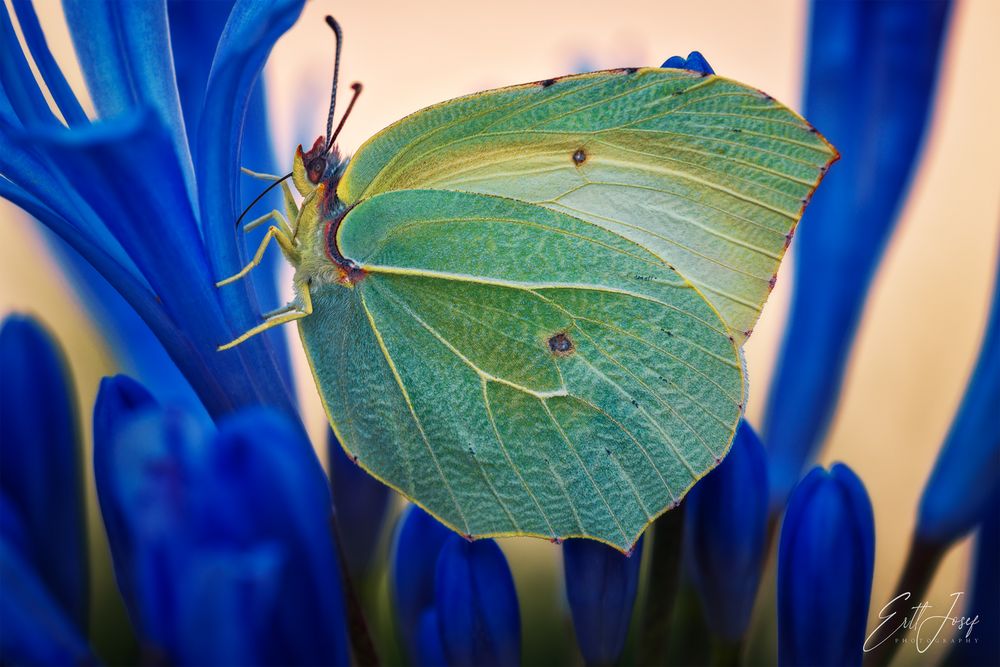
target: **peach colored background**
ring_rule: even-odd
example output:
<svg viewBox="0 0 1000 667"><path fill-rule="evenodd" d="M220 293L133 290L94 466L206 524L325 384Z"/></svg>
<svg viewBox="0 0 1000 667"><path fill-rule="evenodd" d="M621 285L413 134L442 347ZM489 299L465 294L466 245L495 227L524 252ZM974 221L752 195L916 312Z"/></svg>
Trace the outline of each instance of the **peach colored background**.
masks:
<svg viewBox="0 0 1000 667"><path fill-rule="evenodd" d="M1000 1L964 0L953 17L933 126L912 192L874 284L850 364L843 398L821 461L844 460L864 478L875 506L878 538L872 617L889 595L903 558L920 491L957 405L977 351L986 314L1000 235L1000 184L996 156L1000 154L1000 87L995 80L1000 51L994 32L1000 21ZM298 24L277 44L265 74L271 95L275 146L287 164L296 145L323 132L333 41L321 17L333 11L346 29L341 94L353 80L363 81L366 88L340 140L348 153L381 127L422 106L483 88L535 80L587 68L658 64L668 56L701 49L718 72L758 87L799 109L806 4L795 0L672 2L537 2L472 3L455 0L406 3L380 2L310 2ZM15 310L33 312L50 324L66 346L79 387L83 414L88 415L100 376L114 371L115 365L36 232L36 225L12 206L0 200L0 314ZM752 384L749 418L756 423L762 409L787 308L791 261L787 263L747 349ZM524 539L503 541L522 588L557 591L553 569L559 552L546 543ZM57 2L37 2L52 47L78 92L83 86ZM935 581L930 603L945 606L951 592L964 590L967 543L950 554ZM308 373L301 373L299 387L309 428L319 442L325 422ZM935 653L919 656L910 645L899 652L899 663L920 663ZM299 369L305 365L293 336Z"/></svg>

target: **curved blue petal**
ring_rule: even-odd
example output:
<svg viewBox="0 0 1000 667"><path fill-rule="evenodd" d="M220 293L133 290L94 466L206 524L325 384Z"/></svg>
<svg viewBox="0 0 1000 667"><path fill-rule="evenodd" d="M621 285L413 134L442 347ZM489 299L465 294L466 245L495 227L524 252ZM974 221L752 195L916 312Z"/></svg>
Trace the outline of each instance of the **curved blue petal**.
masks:
<svg viewBox="0 0 1000 667"><path fill-rule="evenodd" d="M680 56L673 56L667 59L660 67L665 68L684 69L703 73L704 74L715 74L714 70L702 54L698 51L692 51L686 59Z"/></svg>
<svg viewBox="0 0 1000 667"><path fill-rule="evenodd" d="M835 464L828 472L817 466L804 478L791 495L781 531L778 559L778 629L779 661L780 665L841 666L861 665L872 582L874 559L874 520L869 498L860 479L844 464Z"/></svg>
<svg viewBox="0 0 1000 667"><path fill-rule="evenodd" d="M328 458L334 504L339 529L344 541L343 547L349 570L355 578L362 578L372 565L372 561L384 523L391 492L389 488L370 475L347 456L331 429L327 439Z"/></svg>
<svg viewBox="0 0 1000 667"><path fill-rule="evenodd" d="M939 0L920 2L837 2L813 1L804 114L843 154L811 201L797 232L794 293L789 323L767 405L764 433L769 452L772 513L779 510L824 438L841 387L846 360L870 281L895 221L916 163L930 111L951 3Z"/></svg>
<svg viewBox="0 0 1000 667"><path fill-rule="evenodd" d="M49 49L31 0L13 0L13 5L21 30L34 62L63 117L70 126L87 124L89 120Z"/></svg>
<svg viewBox="0 0 1000 667"><path fill-rule="evenodd" d="M81 446L72 381L61 351L50 335L32 319L15 315L5 318L0 333L0 491L22 517L26 535L29 561L69 618L86 628L88 602L88 579L84 499L81 472Z"/></svg>
<svg viewBox="0 0 1000 667"><path fill-rule="evenodd" d="M992 491L1000 486L1000 426L998 420L1000 401L1000 262L998 268L989 319L977 362L960 406L923 492L919 507L916 534L920 539L941 544L948 544L960 538L978 524L996 501Z"/></svg>
<svg viewBox="0 0 1000 667"><path fill-rule="evenodd" d="M59 603L53 600L43 583L17 550L11 548L4 537L0 535L0 581L4 582L0 590L0 665L93 665L97 661L80 632L69 619Z"/></svg>
<svg viewBox="0 0 1000 667"><path fill-rule="evenodd" d="M5 4L0 13L0 86L3 90L5 102L22 125L57 125L58 121L51 111L37 83L20 46Z"/></svg>
<svg viewBox="0 0 1000 667"><path fill-rule="evenodd" d="M562 546L566 594L572 615L578 646L587 664L604 665L615 664L623 651L631 620L638 584L644 541L641 537L631 554L626 555L614 548L590 539L567 539Z"/></svg>
<svg viewBox="0 0 1000 667"><path fill-rule="evenodd" d="M684 544L689 573L701 600L707 623L714 634L730 642L739 641L746 631L756 595L766 551L768 515L768 491L766 454L758 436L745 420L741 420L729 453L720 465L694 486L686 499Z"/></svg>
<svg viewBox="0 0 1000 667"><path fill-rule="evenodd" d="M153 109L170 138L165 154L157 154L160 161L164 155L172 155L174 164L180 167L181 178L190 204L196 207L197 201L193 167L176 84L168 26L166 0L148 0L141 2L91 2L87 0L64 0L63 5L71 36L92 97L101 117L108 118L142 107Z"/></svg>
<svg viewBox="0 0 1000 667"><path fill-rule="evenodd" d="M283 0L271 3L255 3L249 0L241 0L236 3L223 31L209 77L208 87L199 122L196 161L198 181L203 196L200 203L201 221L211 269L216 280L235 273L243 264L234 226L238 213L241 149L247 112L253 89L273 44L295 21L302 9L303 0ZM250 283L243 281L220 290L220 297L234 330L241 333L258 322L257 302Z"/></svg>
<svg viewBox="0 0 1000 667"><path fill-rule="evenodd" d="M416 505L410 505L402 514L394 541L392 556L391 584L396 621L405 651L412 657L419 655L417 630L422 614L434 605L434 586L437 561L441 548L451 531Z"/></svg>
<svg viewBox="0 0 1000 667"><path fill-rule="evenodd" d="M470 541L452 532L442 547L438 560L435 576L435 606L445 657L449 665L506 666L520 664L521 634L518 602L511 573L503 553L492 539Z"/></svg>

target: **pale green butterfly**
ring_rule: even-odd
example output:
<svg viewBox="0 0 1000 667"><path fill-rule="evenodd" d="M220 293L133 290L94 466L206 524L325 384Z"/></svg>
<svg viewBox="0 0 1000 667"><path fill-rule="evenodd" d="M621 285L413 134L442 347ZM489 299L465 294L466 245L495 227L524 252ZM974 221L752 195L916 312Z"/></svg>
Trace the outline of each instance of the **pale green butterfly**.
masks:
<svg viewBox="0 0 1000 667"><path fill-rule="evenodd" d="M348 163L337 158L331 126L307 153L299 147L290 176L304 199L299 207L283 182L290 223L275 213L247 226L275 220L249 266L220 285L247 275L273 238L295 268L295 300L220 350L295 319L330 422L345 450L363 468L468 537L516 535L593 538L627 551L654 518L677 504L691 486L725 457L746 402L747 384L741 348L774 284L775 274L808 199L838 153L799 115L754 88L713 75L674 69L632 68L583 74L483 92L432 106L391 125L366 142Z"/></svg>

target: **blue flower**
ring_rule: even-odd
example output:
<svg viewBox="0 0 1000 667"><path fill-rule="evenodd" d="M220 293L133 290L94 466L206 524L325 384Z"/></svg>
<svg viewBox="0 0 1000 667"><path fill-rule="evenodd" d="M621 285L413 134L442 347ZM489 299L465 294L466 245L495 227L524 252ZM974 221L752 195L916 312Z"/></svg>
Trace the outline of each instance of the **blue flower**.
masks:
<svg viewBox="0 0 1000 667"><path fill-rule="evenodd" d="M511 573L503 553L492 539L470 541L452 532L442 547L438 560L435 575L435 608L444 655L448 664L455 667L471 665L482 666L506 666L520 664L521 646L521 632L518 602Z"/></svg>
<svg viewBox="0 0 1000 667"><path fill-rule="evenodd" d="M686 59L680 56L673 56L667 59L660 67L664 68L686 69L706 74L715 74L714 70L702 54L698 51L692 51Z"/></svg>
<svg viewBox="0 0 1000 667"><path fill-rule="evenodd" d="M696 485L686 498L685 536L684 541L689 574L700 598L707 622L713 633L727 642L739 642L746 631L757 591L766 549L768 514L768 493L766 456L759 438L746 421L741 421L729 453L720 465Z"/></svg>
<svg viewBox="0 0 1000 667"><path fill-rule="evenodd" d="M778 558L778 639L779 661L781 665L861 665L874 566L874 521L870 501L861 480L844 464L836 464L828 471L816 466L796 487L790 498L782 526Z"/></svg>
<svg viewBox="0 0 1000 667"><path fill-rule="evenodd" d="M433 609L435 578L438 557L442 546L451 533L449 529L415 505L410 505L401 517L394 542L392 555L391 586L397 625L405 651L414 659L421 653L418 649L421 643L418 633L422 617L426 611Z"/></svg>
<svg viewBox="0 0 1000 667"><path fill-rule="evenodd" d="M0 137L11 148L0 156L0 195L19 205L51 229L102 276L149 327L213 416L247 405L267 404L293 414L286 361L278 335L260 337L223 354L215 348L257 323L262 309L252 281L217 290L213 283L240 267L242 249L232 230L240 201L239 176L244 120L260 121L261 103L252 90L273 43L297 18L304 0L283 0L273 3L235 2L216 44L209 38L189 53L193 59L214 54L207 75L184 59L194 25L213 33L225 12L222 7L202 10L215 15L213 20L184 19L190 9L176 2L169 17L166 2L102 3L68 0L65 4L67 20L99 119L93 123L86 117L48 50L28 1L13 3L29 49L66 125L50 111L17 41L6 6L0 14ZM175 84L175 54L184 74L182 87ZM168 22L179 31L172 52Z"/></svg>
<svg viewBox="0 0 1000 667"><path fill-rule="evenodd" d="M945 545L950 544L974 528L996 502L995 490L1000 488L1000 428L997 417L1000 404L1000 263L998 269L992 305L979 357L961 404L926 485L919 506L916 534L918 540Z"/></svg>
<svg viewBox="0 0 1000 667"><path fill-rule="evenodd" d="M586 663L592 665L613 665L622 654L629 628L636 596L642 559L643 543L641 538L629 555L599 542L587 539L567 539L562 546L566 593L572 615L578 645Z"/></svg>
<svg viewBox="0 0 1000 667"><path fill-rule="evenodd" d="M333 505L321 466L296 426L274 412L258 409L243 411L221 422L218 431L175 408L161 408L131 380L116 377L103 383L95 411L95 470L101 508L107 527L119 586L147 654L178 664L348 664L348 647L338 563L330 531Z"/></svg>
<svg viewBox="0 0 1000 667"><path fill-rule="evenodd" d="M804 114L840 151L843 159L833 168L809 206L797 234L793 300L776 376L771 388L763 431L770 455L771 510L778 513L823 439L842 384L844 366L869 284L895 220L914 169L931 108L940 55L951 3L946 1L910 2L836 2L813 0Z"/></svg>
<svg viewBox="0 0 1000 667"><path fill-rule="evenodd" d="M343 545L348 568L355 578L363 577L372 566L390 499L390 489L367 473L356 463L349 458L330 429L327 443L329 467L336 517L340 534L344 536Z"/></svg>
<svg viewBox="0 0 1000 667"><path fill-rule="evenodd" d="M23 560L30 564L65 616L81 628L87 628L88 592L88 570L80 441L72 380L60 349L45 330L29 317L9 316L0 330L0 491L6 507L5 514L17 516L3 522L8 525L19 525Z"/></svg>

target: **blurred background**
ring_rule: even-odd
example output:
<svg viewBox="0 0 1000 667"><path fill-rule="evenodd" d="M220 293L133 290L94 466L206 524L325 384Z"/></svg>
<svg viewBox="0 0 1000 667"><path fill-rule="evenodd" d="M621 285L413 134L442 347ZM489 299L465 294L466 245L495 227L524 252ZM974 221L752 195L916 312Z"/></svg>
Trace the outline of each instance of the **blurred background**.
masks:
<svg viewBox="0 0 1000 667"><path fill-rule="evenodd" d="M844 461L864 480L875 510L877 545L870 622L891 595L912 532L919 495L960 400L981 341L1000 244L1000 184L996 156L1000 154L1000 85L999 1L967 0L956 5L945 46L936 102L922 158L894 234L876 274L849 363L844 390L819 462ZM281 168L288 169L297 143L311 143L324 129L333 46L323 15L334 13L346 31L341 78L344 94L353 80L366 87L338 143L348 154L385 125L424 106L474 91L580 71L625 66L657 65L670 56L700 50L719 74L753 85L800 111L808 6L799 0L740 2L538 2L470 3L455 1L309 3L299 22L277 43L266 69L274 145ZM88 421L100 377L117 372L113 358L51 254L42 227L0 199L0 316L15 311L33 314L48 325L66 348L77 384L81 415ZM561 584L558 547L539 540L499 540L509 558L521 597L526 646L539 632ZM787 313L795 242L747 348L751 386L748 419L759 426ZM41 22L56 57L86 106L87 95L58 2L37 2ZM318 448L324 442L326 422L293 327L287 327L305 421ZM951 592L965 590L969 550L965 543L949 555L934 579L927 601L947 607ZM900 650L896 664L932 660L937 647L926 655ZM92 538L93 567L99 568L105 545ZM100 524L89 476L91 530Z"/></svg>

